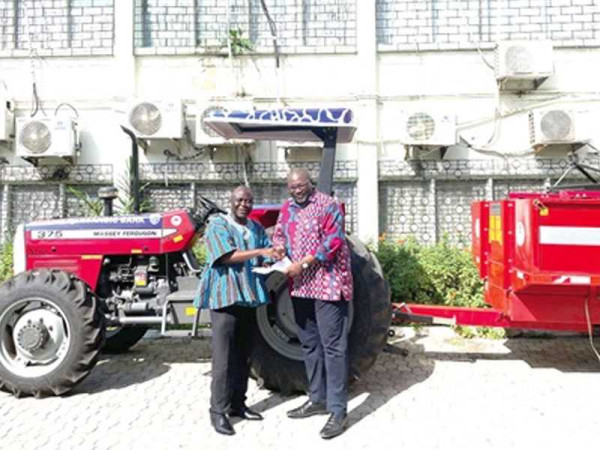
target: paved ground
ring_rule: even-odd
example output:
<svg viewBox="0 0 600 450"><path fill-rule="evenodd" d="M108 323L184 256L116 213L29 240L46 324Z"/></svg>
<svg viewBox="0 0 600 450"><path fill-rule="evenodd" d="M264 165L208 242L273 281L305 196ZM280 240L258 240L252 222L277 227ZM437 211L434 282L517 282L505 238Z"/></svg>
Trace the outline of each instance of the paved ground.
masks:
<svg viewBox="0 0 600 450"><path fill-rule="evenodd" d="M179 448L218 449L373 449L523 449L558 448L597 449L600 430L600 366L584 338L516 339L497 341L466 341L455 337L449 329L425 329L422 335L415 335L412 329L398 329L399 334L368 375L352 386L350 406L351 427L345 434L329 442L322 441L317 435L325 420L323 416L297 421L286 419L285 412L303 402L303 397L284 398L251 384L249 404L264 414L264 422L234 422L236 437L223 437L213 433L208 421L210 366L208 340L191 341L186 339L145 339L126 355L104 357L89 377L67 398L17 399L0 392L0 449L174 449Z"/></svg>

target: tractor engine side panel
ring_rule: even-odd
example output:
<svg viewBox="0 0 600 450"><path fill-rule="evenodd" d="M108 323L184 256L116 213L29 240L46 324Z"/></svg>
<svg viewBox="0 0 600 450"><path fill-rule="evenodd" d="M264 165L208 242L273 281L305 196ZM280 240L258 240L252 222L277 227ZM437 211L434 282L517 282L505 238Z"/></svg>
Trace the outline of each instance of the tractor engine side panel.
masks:
<svg viewBox="0 0 600 450"><path fill-rule="evenodd" d="M118 255L155 255L171 252L179 252L190 246L195 236L195 225L185 210L178 210L163 214L150 214L134 216L120 216L64 219L25 224L26 270L40 268L55 268L74 273L94 289L97 284L102 262L105 256Z"/></svg>

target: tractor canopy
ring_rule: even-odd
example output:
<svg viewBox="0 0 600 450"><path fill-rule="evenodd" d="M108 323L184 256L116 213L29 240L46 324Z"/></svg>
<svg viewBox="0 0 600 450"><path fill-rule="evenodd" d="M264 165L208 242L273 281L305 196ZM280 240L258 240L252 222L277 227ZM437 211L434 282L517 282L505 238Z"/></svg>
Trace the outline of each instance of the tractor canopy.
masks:
<svg viewBox="0 0 600 450"><path fill-rule="evenodd" d="M302 142L323 141L324 131L336 129L336 143L347 143L351 141L356 130L352 111L347 108L284 108L278 109L241 111L237 110L216 110L204 121L207 125L220 135L228 139L279 140Z"/></svg>

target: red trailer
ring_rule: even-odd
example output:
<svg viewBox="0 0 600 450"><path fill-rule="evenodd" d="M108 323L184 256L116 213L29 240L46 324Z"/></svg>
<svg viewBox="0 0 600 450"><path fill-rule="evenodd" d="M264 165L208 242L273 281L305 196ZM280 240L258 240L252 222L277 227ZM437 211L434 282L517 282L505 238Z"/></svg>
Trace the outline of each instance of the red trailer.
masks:
<svg viewBox="0 0 600 450"><path fill-rule="evenodd" d="M471 308L405 304L396 307L396 315L405 319L449 324L509 327L556 330L591 331L592 326L600 323L600 193L582 190L566 190L560 192L543 194L514 193L504 200L474 202L472 206L472 253L484 283L485 301L491 308Z"/></svg>

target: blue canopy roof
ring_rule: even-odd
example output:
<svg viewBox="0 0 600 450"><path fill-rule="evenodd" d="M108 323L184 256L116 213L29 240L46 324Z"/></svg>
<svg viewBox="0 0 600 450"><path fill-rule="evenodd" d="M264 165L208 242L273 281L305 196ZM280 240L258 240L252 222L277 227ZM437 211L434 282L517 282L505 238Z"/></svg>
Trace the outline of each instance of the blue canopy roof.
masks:
<svg viewBox="0 0 600 450"><path fill-rule="evenodd" d="M337 129L337 143L349 143L354 135L356 128L353 122L353 112L347 108L305 108L301 109L289 108L279 109L243 111L216 110L205 119L205 124L227 139L281 140L302 142L311 141L322 141L318 134L322 129L333 128Z"/></svg>

